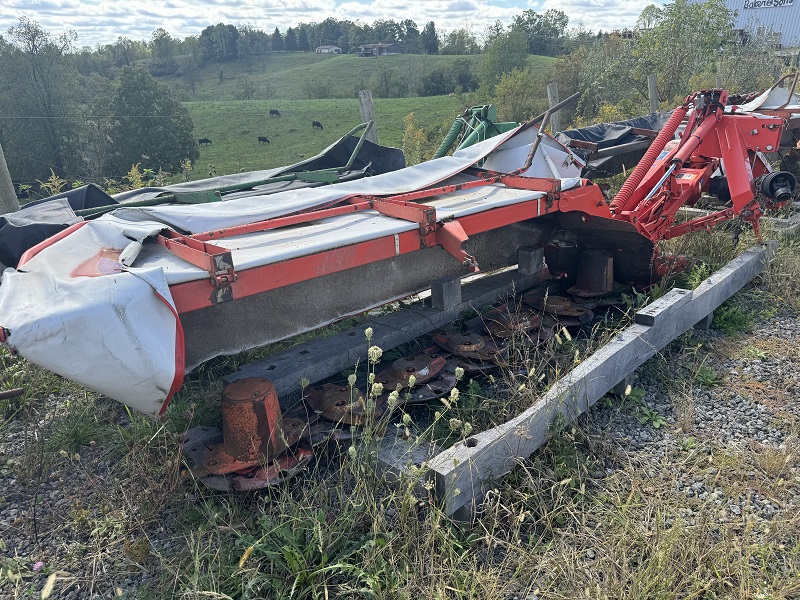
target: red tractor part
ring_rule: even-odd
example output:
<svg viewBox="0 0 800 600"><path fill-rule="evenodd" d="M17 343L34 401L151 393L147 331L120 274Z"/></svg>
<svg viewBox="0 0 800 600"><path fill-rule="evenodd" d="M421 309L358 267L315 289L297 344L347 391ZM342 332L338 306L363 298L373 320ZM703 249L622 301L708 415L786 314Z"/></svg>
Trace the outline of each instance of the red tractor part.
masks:
<svg viewBox="0 0 800 600"><path fill-rule="evenodd" d="M194 463L193 474L198 477L212 476L221 477L238 474L252 479L255 473L269 474L276 470L269 468L271 464L291 464L292 468L296 466L293 461L286 458L289 448L296 445L305 432L309 423L297 418L282 417L277 395L271 382L261 378L247 378L232 383L223 390L222 403L222 432L215 428L198 427L187 432L183 448ZM263 482L267 485L275 478L271 476Z"/></svg>
<svg viewBox="0 0 800 600"><path fill-rule="evenodd" d="M682 105L674 110L671 116L652 144L613 200L610 205L612 212L618 212L626 206L631 195L636 189L647 172L652 166L656 158L667 143L674 138L675 133L685 117L689 109L688 105Z"/></svg>
<svg viewBox="0 0 800 600"><path fill-rule="evenodd" d="M653 241L667 239L700 229L708 229L715 224L738 216L751 223L756 234L760 236L759 221L763 206L769 208L781 206L790 198L796 184L794 176L786 172L773 172L762 153L777 151L785 124L782 118L725 111L728 93L724 90L704 90L688 98L678 111L684 112L692 105L692 112L682 136L677 140L658 137L636 170L648 169L633 188L624 186L611 204L616 218L633 224L641 234ZM732 204L729 208L676 225L673 219L681 206L695 204L704 193L711 193Z"/></svg>

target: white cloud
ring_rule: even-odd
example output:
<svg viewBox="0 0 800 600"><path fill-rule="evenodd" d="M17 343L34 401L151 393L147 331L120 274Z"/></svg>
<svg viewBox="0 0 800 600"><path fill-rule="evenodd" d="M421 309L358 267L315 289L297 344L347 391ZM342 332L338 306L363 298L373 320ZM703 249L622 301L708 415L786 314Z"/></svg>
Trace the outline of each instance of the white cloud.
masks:
<svg viewBox="0 0 800 600"><path fill-rule="evenodd" d="M77 31L79 46L109 43L121 36L147 40L154 30L161 27L180 38L190 35L198 35L204 27L222 22L237 25L248 24L269 32L277 27L282 31L301 22L319 22L329 17L370 22L379 19L412 19L422 28L426 22L433 20L440 32L468 26L477 34L497 19L508 25L514 16L528 8L541 12L551 8L562 10L570 17L570 26L581 24L592 30L610 30L633 26L645 3L638 0L332 0L273 0L266 2L251 0L203 0L202 4L189 0L168 0L160 2L141 0L0 0L0 34L4 34L22 15L37 21L46 29L54 33L68 29Z"/></svg>
<svg viewBox="0 0 800 600"><path fill-rule="evenodd" d="M633 0L541 0L533 1L529 0L530 8L539 12L551 9L561 10L569 16L571 28L581 24L587 29L595 31L601 30L608 31L634 27L637 19L642 10L649 4L664 4L666 0L653 0L649 1Z"/></svg>

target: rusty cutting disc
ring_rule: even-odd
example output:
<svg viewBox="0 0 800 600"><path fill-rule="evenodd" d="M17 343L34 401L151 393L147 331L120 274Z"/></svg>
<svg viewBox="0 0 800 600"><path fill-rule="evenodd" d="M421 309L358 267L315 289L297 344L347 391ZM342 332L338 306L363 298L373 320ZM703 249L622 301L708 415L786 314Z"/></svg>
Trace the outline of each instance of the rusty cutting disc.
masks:
<svg viewBox="0 0 800 600"><path fill-rule="evenodd" d="M208 488L221 491L240 491L260 489L280 483L304 468L313 457L312 451L302 446L284 451L273 460L228 473L211 473L201 466L208 451L222 444L222 432L219 428L203 427L195 427L187 432L184 442L184 451L197 466L188 471ZM303 422L303 430L307 429Z"/></svg>
<svg viewBox="0 0 800 600"><path fill-rule="evenodd" d="M358 438L361 434L363 430L348 426L342 427L338 424L325 420L320 421L312 425L307 432L307 439L313 445L331 441L338 442L353 440Z"/></svg>
<svg viewBox="0 0 800 600"><path fill-rule="evenodd" d="M463 369L465 375L473 375L487 372L498 368L498 364L494 362L482 361L469 359L453 355L448 358L444 371L454 376L455 369L459 367Z"/></svg>
<svg viewBox="0 0 800 600"><path fill-rule="evenodd" d="M310 406L324 418L331 421L357 425L363 424L370 412L364 394L356 388L351 388L347 385L325 384L311 387L307 392L306 400ZM372 410L373 416L377 418L383 415L387 406L377 403Z"/></svg>
<svg viewBox="0 0 800 600"><path fill-rule="evenodd" d="M473 332L449 334L440 333L434 336L433 339L435 343L449 352L465 358L481 360L490 360L501 364L504 360L504 354L501 348L492 340Z"/></svg>
<svg viewBox="0 0 800 600"><path fill-rule="evenodd" d="M446 359L437 348L433 347L423 351L395 360L390 367L375 375L375 381L382 384L387 393L398 389L407 388L409 377L414 376L416 386L426 383L435 377L446 364Z"/></svg>
<svg viewBox="0 0 800 600"><path fill-rule="evenodd" d="M486 346L486 340L479 334L471 332L464 333L458 333L450 335L448 339L448 345L451 350L455 352L459 351L466 352L478 352Z"/></svg>
<svg viewBox="0 0 800 600"><path fill-rule="evenodd" d="M389 370L394 377L398 379L407 382L413 375L417 384L425 383L437 375L440 370L444 367L445 359L440 353L432 349L430 350L415 354L395 360L392 364Z"/></svg>
<svg viewBox="0 0 800 600"><path fill-rule="evenodd" d="M489 334L494 337L499 337L504 339L520 333L525 333L537 328L541 325L541 315L526 307L516 306L512 304L504 304L484 314L482 318L484 327Z"/></svg>
<svg viewBox="0 0 800 600"><path fill-rule="evenodd" d="M562 296L551 296L543 297L538 294L526 294L522 296L523 303L553 315L565 317L575 317L580 319L584 323L592 320L595 317L591 310L579 306L569 298Z"/></svg>
<svg viewBox="0 0 800 600"><path fill-rule="evenodd" d="M442 370L438 375L427 383L420 385L416 385L406 393L400 393L400 403L411 404L420 403L440 398L449 394L452 389L456 386L456 379L453 373Z"/></svg>

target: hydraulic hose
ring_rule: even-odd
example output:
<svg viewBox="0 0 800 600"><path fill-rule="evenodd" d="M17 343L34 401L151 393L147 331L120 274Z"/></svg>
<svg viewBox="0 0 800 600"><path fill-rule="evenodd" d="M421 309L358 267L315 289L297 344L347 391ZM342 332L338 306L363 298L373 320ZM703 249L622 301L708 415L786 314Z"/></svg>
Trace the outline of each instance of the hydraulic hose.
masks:
<svg viewBox="0 0 800 600"><path fill-rule="evenodd" d="M434 159L445 156L455 142L463 127L464 123L461 117L455 119L449 131L431 158Z"/></svg>
<svg viewBox="0 0 800 600"><path fill-rule="evenodd" d="M685 104L675 109L667 122L657 136L652 144L623 185L610 204L611 212L618 213L625 209L632 195L667 143L674 135L689 109L689 105Z"/></svg>

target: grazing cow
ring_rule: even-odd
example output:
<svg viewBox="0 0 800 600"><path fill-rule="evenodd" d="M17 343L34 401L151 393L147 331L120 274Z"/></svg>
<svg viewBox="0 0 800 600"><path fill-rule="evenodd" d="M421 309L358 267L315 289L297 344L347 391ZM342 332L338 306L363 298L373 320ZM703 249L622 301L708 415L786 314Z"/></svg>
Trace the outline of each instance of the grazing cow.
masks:
<svg viewBox="0 0 800 600"><path fill-rule="evenodd" d="M201 138L198 140L198 144L202 146L203 145L212 145L212 143L210 139L206 138Z"/></svg>
<svg viewBox="0 0 800 600"><path fill-rule="evenodd" d="M271 117L275 116L280 117L281 115L280 111L276 109L270 109L269 114L270 118Z"/></svg>
<svg viewBox="0 0 800 600"><path fill-rule="evenodd" d="M315 130L316 129L322 130L323 128L322 124L318 121L312 121L312 126Z"/></svg>
<svg viewBox="0 0 800 600"><path fill-rule="evenodd" d="M258 136L258 142L261 144L268 144L270 143L268 139L264 136Z"/></svg>

